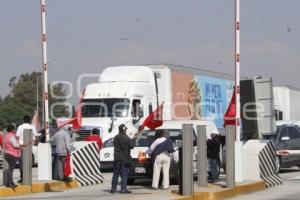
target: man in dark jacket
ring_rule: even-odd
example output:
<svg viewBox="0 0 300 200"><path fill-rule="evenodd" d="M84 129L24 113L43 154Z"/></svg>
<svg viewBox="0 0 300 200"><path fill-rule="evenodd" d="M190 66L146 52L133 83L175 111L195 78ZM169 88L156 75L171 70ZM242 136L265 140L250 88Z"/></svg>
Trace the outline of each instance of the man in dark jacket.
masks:
<svg viewBox="0 0 300 200"><path fill-rule="evenodd" d="M114 147L114 156L113 173L111 191L109 192L114 193L116 192L119 176L121 176L121 193L125 194L132 193L131 191L128 191L127 186L127 181L130 167L131 163L131 159L130 150L134 148L136 139L140 133L142 131L141 130L135 135L133 139L132 139L128 136L126 134L127 127L123 124L122 123L119 127L119 133L118 135L114 137L113 143Z"/></svg>
<svg viewBox="0 0 300 200"><path fill-rule="evenodd" d="M207 156L208 160L209 178L209 182L215 182L218 178L219 173L218 170L218 166L220 150L220 144L219 135L217 134L212 133L210 138L207 141Z"/></svg>

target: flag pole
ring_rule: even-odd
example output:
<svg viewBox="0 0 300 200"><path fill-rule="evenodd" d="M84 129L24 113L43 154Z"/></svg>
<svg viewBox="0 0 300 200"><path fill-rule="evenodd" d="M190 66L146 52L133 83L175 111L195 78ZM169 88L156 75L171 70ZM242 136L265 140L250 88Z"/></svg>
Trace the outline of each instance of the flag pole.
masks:
<svg viewBox="0 0 300 200"><path fill-rule="evenodd" d="M43 75L44 85L44 92L43 96L44 102L44 126L46 138L46 142L50 141L49 140L49 111L48 92L48 63L47 52L47 48L46 25L46 11L45 0L40 0L41 12L41 18L42 38L42 57L43 71L44 77Z"/></svg>
<svg viewBox="0 0 300 200"><path fill-rule="evenodd" d="M242 174L242 146L240 134L240 127L241 123L240 118L241 118L240 113L241 108L240 107L240 0L235 0L235 97L236 107L235 112L236 110L235 117L236 115L235 122L235 134L236 138L235 147L235 181L237 182L241 182L243 181Z"/></svg>

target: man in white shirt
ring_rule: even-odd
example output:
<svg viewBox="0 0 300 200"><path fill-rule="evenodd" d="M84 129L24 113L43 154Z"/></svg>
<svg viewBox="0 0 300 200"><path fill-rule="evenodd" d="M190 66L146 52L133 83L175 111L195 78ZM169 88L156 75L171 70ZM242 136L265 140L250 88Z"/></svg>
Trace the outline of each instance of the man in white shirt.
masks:
<svg viewBox="0 0 300 200"><path fill-rule="evenodd" d="M28 129L31 130L32 130L32 140L34 140L36 139L38 135L35 127L31 125L31 120L30 116L27 115L23 117L23 124L19 126L17 130L16 137L18 138L20 146L24 144L24 130ZM18 182L21 183L23 182L23 166L22 153L21 151L21 156L19 160L20 179Z"/></svg>

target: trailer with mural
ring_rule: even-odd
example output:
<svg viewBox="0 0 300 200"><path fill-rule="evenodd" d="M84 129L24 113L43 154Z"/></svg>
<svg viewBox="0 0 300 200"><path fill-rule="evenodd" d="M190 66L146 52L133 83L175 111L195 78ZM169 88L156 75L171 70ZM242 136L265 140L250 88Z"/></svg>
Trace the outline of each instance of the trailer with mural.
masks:
<svg viewBox="0 0 300 200"><path fill-rule="evenodd" d="M102 162L109 162L113 161L112 152L106 152L105 147L112 146L112 139L118 132L118 126L123 123L128 127L127 134L132 137L136 132L138 128L149 114L153 112L159 105L163 104L162 120L181 120L185 119L202 120L213 120L218 128L223 128L223 116L231 99L234 83L230 76L173 65L144 65L142 66L128 66L108 67L104 69L99 78L99 82L88 85L83 96L82 119L82 126L79 132L79 139L82 140L89 134L92 128L98 128L101 136L104 142L104 147L100 153L100 158Z"/></svg>
<svg viewBox="0 0 300 200"><path fill-rule="evenodd" d="M128 134L132 135L147 116L160 105L164 102L163 109L163 120L198 119L213 120L220 129L223 125L223 117L231 98L234 83L229 77L225 78L221 78L211 74L205 73L199 70L185 68L172 65L146 65L142 66L131 66L109 67L103 70L100 76L98 83L87 85L83 99L82 120L82 128L79 133L82 140L88 134L92 127L99 127L102 140L107 141L118 133L118 126L125 123L128 128Z"/></svg>

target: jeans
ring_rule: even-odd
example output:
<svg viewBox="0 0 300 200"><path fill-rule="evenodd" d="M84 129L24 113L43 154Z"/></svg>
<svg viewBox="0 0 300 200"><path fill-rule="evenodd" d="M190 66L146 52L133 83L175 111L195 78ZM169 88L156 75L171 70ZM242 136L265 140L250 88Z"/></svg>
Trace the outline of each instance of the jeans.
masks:
<svg viewBox="0 0 300 200"><path fill-rule="evenodd" d="M21 151L21 154L19 158L18 159L18 165L20 173L20 180L23 181L23 151Z"/></svg>
<svg viewBox="0 0 300 200"><path fill-rule="evenodd" d="M13 173L14 169L16 166L16 165L18 158L11 155L7 153L6 154L5 152L4 157L7 162L9 167L7 167L9 168L4 170L4 174L5 178L3 179L7 182L3 183L5 185L11 185L15 184L13 182Z"/></svg>
<svg viewBox="0 0 300 200"><path fill-rule="evenodd" d="M217 179L219 174L218 169L218 163L217 159L212 159L208 158L208 167L209 175L209 179L213 180Z"/></svg>
<svg viewBox="0 0 300 200"><path fill-rule="evenodd" d="M55 180L59 180L58 174L57 163L58 158L56 154L52 154L52 179Z"/></svg>
<svg viewBox="0 0 300 200"><path fill-rule="evenodd" d="M125 166L123 161L114 161L113 167L113 171L112 184L111 191L116 191L118 182L119 176L121 177L121 191L127 191L127 181L129 173L129 169L131 168Z"/></svg>
<svg viewBox="0 0 300 200"><path fill-rule="evenodd" d="M57 165L58 173L58 177L60 181L64 179L64 171L66 156L57 156Z"/></svg>

